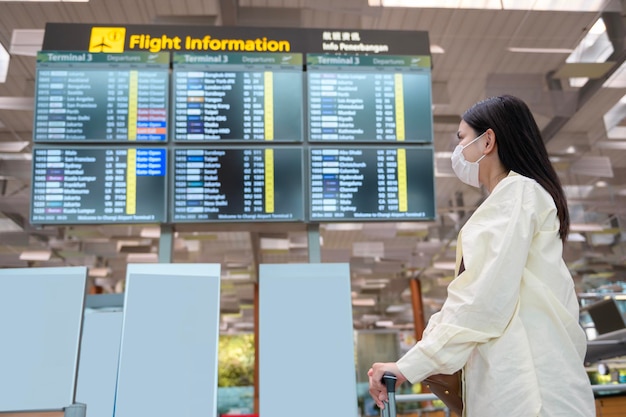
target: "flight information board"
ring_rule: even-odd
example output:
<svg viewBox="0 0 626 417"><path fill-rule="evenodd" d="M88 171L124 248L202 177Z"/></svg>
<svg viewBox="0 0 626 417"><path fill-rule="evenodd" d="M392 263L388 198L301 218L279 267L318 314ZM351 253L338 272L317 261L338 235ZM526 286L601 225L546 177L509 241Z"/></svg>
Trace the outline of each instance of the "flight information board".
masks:
<svg viewBox="0 0 626 417"><path fill-rule="evenodd" d="M303 185L302 150L298 147L283 146L270 148L175 148L173 158L172 222L231 221L304 221Z"/></svg>
<svg viewBox="0 0 626 417"><path fill-rule="evenodd" d="M118 54L96 54L85 52L48 52L38 52L37 59L34 125L34 142L137 141L166 141L168 129L169 76L169 53L130 52Z"/></svg>
<svg viewBox="0 0 626 417"><path fill-rule="evenodd" d="M33 168L31 204L31 223L36 224L144 223L158 223L166 221L166 187L167 150L163 148L147 148L118 147L111 149L92 147L36 147L33 151Z"/></svg>
<svg viewBox="0 0 626 417"><path fill-rule="evenodd" d="M386 146L360 148L351 147L317 148L310 149L309 220L314 221L369 221L394 220L398 221L413 220L431 220L435 218L434 174L433 167L434 152L432 146L394 147Z"/></svg>
<svg viewBox="0 0 626 417"><path fill-rule="evenodd" d="M431 87L430 56L367 56L347 55L341 56L329 55L307 54L308 118L309 122L308 133L309 141L398 141L432 143L433 134L431 100Z"/></svg>
<svg viewBox="0 0 626 417"><path fill-rule="evenodd" d="M302 53L205 53L201 54L185 53L175 53L173 59L173 99L174 141L303 141L303 94Z"/></svg>

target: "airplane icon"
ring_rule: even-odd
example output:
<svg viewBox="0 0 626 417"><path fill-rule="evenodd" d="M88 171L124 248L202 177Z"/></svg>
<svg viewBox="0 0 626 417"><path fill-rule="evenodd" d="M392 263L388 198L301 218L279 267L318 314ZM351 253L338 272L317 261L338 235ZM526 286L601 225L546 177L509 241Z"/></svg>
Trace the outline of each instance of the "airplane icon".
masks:
<svg viewBox="0 0 626 417"><path fill-rule="evenodd" d="M106 47L107 49L111 48L111 45L107 44L105 41L104 35L103 37L102 35L100 43L94 44L91 47L92 51L94 49L92 48L98 48L100 49L99 52L103 52ZM97 52L99 51L93 51L93 52Z"/></svg>

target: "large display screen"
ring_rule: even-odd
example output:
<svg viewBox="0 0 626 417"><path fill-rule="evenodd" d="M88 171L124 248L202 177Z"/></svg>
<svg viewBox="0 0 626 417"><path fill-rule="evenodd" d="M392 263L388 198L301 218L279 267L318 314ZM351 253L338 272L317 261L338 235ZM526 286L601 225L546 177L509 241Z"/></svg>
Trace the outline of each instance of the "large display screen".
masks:
<svg viewBox="0 0 626 417"><path fill-rule="evenodd" d="M310 149L309 158L310 173L309 196L310 205L309 218L313 221L335 221L430 220L435 218L434 176L433 165L434 152L431 146L384 147L379 146L358 148L352 147L317 147Z"/></svg>
<svg viewBox="0 0 626 417"><path fill-rule="evenodd" d="M232 221L304 221L303 155L300 147L284 147L226 148L178 148L174 150L173 162L174 170L171 214L173 222Z"/></svg>
<svg viewBox="0 0 626 417"><path fill-rule="evenodd" d="M154 223L166 222L167 152L166 148L151 148L117 147L113 149L90 147L34 147L32 164L33 168L31 206L31 224Z"/></svg>
<svg viewBox="0 0 626 417"><path fill-rule="evenodd" d="M433 133L432 122L430 56L368 56L348 55L344 56L307 54L308 115L309 123L308 129L310 141L386 141L432 143Z"/></svg>
<svg viewBox="0 0 626 417"><path fill-rule="evenodd" d="M85 52L39 52L37 56L34 125L34 142L134 141L166 141L168 128L169 77L169 53L130 52L119 54L96 54Z"/></svg>
<svg viewBox="0 0 626 417"><path fill-rule="evenodd" d="M303 141L303 92L302 54L294 53L204 53L200 54L184 53L175 53L173 59L174 141Z"/></svg>
<svg viewBox="0 0 626 417"><path fill-rule="evenodd" d="M363 45L358 32L324 31L324 48L291 53L287 43L262 53L251 47L264 45L227 38L185 39L186 49L172 47L167 51L141 47L142 51L103 53L71 51L44 51L37 54L35 99L32 196L30 217L33 224L169 223L254 222L403 221L435 219L433 134L430 57L413 47L395 52L384 49L383 43L372 43L378 54L335 52L332 45ZM281 45L267 41L268 48Z"/></svg>

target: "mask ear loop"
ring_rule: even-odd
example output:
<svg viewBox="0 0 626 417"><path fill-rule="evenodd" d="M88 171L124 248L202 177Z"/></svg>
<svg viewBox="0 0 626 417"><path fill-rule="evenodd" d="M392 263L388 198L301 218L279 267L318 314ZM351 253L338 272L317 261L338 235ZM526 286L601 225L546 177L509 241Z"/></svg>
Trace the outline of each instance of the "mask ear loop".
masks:
<svg viewBox="0 0 626 417"><path fill-rule="evenodd" d="M478 136L469 143L462 147L463 150L467 147L474 143L487 133L487 129L486 131L482 133L482 134Z"/></svg>

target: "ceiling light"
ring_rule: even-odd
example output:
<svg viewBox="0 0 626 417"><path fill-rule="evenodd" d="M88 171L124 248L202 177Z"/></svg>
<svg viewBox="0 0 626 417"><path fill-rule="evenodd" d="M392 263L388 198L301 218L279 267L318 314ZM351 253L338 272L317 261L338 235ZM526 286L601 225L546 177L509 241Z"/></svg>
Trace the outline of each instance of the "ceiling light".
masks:
<svg viewBox="0 0 626 417"><path fill-rule="evenodd" d="M557 72L562 74L556 78L563 78L567 76L570 78L570 86L575 87L581 87L587 82L588 78L599 78L597 72L605 72L613 66L606 61L614 51L613 45L608 37L603 19L599 18L586 35L582 39L574 50L568 57L565 65ZM589 66L591 64L605 64L607 67L597 68ZM596 76L584 74L574 74L577 72L587 72L594 73ZM588 65L586 67L582 66L584 64Z"/></svg>
<svg viewBox="0 0 626 417"><path fill-rule="evenodd" d="M385 288L386 286L385 284L379 283L366 283L362 286L362 290L380 290Z"/></svg>
<svg viewBox="0 0 626 417"><path fill-rule="evenodd" d="M611 234L599 233L592 233L590 236L590 243L592 246L596 246L611 245L615 243L615 236Z"/></svg>
<svg viewBox="0 0 626 417"><path fill-rule="evenodd" d="M594 144L595 149L603 149L622 150L626 150L626 141L619 141L612 140L608 141L599 141Z"/></svg>
<svg viewBox="0 0 626 417"><path fill-rule="evenodd" d="M111 268L107 267L90 267L88 270L88 276L92 277L101 278L107 277L111 272Z"/></svg>
<svg viewBox="0 0 626 417"><path fill-rule="evenodd" d="M30 153L0 153L0 160L4 160L25 161L31 161L32 159L32 154Z"/></svg>
<svg viewBox="0 0 626 417"><path fill-rule="evenodd" d="M586 240L585 236L580 233L570 233L569 235L568 233L567 240L569 242L585 242Z"/></svg>
<svg viewBox="0 0 626 417"><path fill-rule="evenodd" d="M450 261L437 261L433 263L433 268L437 269L448 270L455 270L456 266L456 262Z"/></svg>
<svg viewBox="0 0 626 417"><path fill-rule="evenodd" d="M596 232L604 230L604 226L600 225L601 224L581 223L572 223L570 226L570 231L573 232Z"/></svg>
<svg viewBox="0 0 626 417"><path fill-rule="evenodd" d="M34 97L18 96L4 96L0 98L0 109L5 110L15 110L32 111L34 108Z"/></svg>
<svg viewBox="0 0 626 417"><path fill-rule="evenodd" d="M536 0L532 1L526 0L449 0L444 2L440 0L368 0L368 5L372 7L401 7L426 8L478 9L505 10L526 10L559 11L596 12L602 11L606 2L605 0L572 0L566 1L544 0Z"/></svg>
<svg viewBox="0 0 626 417"><path fill-rule="evenodd" d="M387 307L386 312L387 313L391 314L396 313L401 313L407 310L408 310L409 306L405 304L401 304L403 305L391 305Z"/></svg>
<svg viewBox="0 0 626 417"><path fill-rule="evenodd" d="M260 249L264 251L288 251L290 247L289 239L275 238L260 238Z"/></svg>
<svg viewBox="0 0 626 417"><path fill-rule="evenodd" d="M355 306L368 307L377 305L376 304L376 300L373 298L355 298L353 299L352 300L352 305Z"/></svg>
<svg viewBox="0 0 626 417"><path fill-rule="evenodd" d="M0 152L20 152L26 148L29 144L29 142L27 141L9 141L5 142L0 142Z"/></svg>
<svg viewBox="0 0 626 417"><path fill-rule="evenodd" d="M588 197L593 190L593 186L585 185L564 185L563 188L568 199L583 199Z"/></svg>
<svg viewBox="0 0 626 417"><path fill-rule="evenodd" d="M248 280L251 278L251 274L249 270L245 269L241 269L239 270L227 270L225 274L221 275L223 279L236 280Z"/></svg>
<svg viewBox="0 0 626 417"><path fill-rule="evenodd" d="M47 261L51 258L51 254L52 254L50 250L28 250L21 253L19 259L26 261Z"/></svg>
<svg viewBox="0 0 626 417"><path fill-rule="evenodd" d="M426 222L422 223L414 222L399 222L395 224L396 230L405 232L410 231L427 231L431 225L435 225L431 221L430 223Z"/></svg>
<svg viewBox="0 0 626 417"><path fill-rule="evenodd" d="M1 42L0 45L0 83L2 83L6 82L6 78L7 78L10 59L10 55L9 54L2 44Z"/></svg>
<svg viewBox="0 0 626 417"><path fill-rule="evenodd" d="M245 322L237 322L239 323L234 323L233 326L234 328L242 330L243 329L247 330L251 330L254 329L254 325L253 323Z"/></svg>
<svg viewBox="0 0 626 417"><path fill-rule="evenodd" d="M571 172L579 175L594 176L609 178L613 178L614 176L611 160L608 156L585 156L572 163L570 170Z"/></svg>
<svg viewBox="0 0 626 417"><path fill-rule="evenodd" d="M540 53L553 54L564 53L562 54L568 53L572 53L574 49L562 48L541 48L519 47L510 47L506 49L511 52L522 53Z"/></svg>
<svg viewBox="0 0 626 417"><path fill-rule="evenodd" d="M431 44L430 47L430 53L433 54L444 54L445 52L445 50L440 46L439 45Z"/></svg>
<svg viewBox="0 0 626 417"><path fill-rule="evenodd" d="M507 10L524 10L547 11L564 11L587 12L602 12L607 0L569 0L565 1L557 0L502 0L502 9Z"/></svg>
<svg viewBox="0 0 626 417"><path fill-rule="evenodd" d="M186 247L187 251L192 252L199 252L200 250L200 241L198 240L185 240L184 243Z"/></svg>
<svg viewBox="0 0 626 417"><path fill-rule="evenodd" d="M155 239L160 238L161 232L161 231L160 227L156 226L152 227L143 227L140 232L140 237L145 238L151 239Z"/></svg>
<svg viewBox="0 0 626 417"><path fill-rule="evenodd" d="M329 223L324 225L324 229L328 231L353 231L362 230L364 224L360 223Z"/></svg>
<svg viewBox="0 0 626 417"><path fill-rule="evenodd" d="M379 257L379 258L384 256L384 242L354 242L352 252L353 256L358 257Z"/></svg>
<svg viewBox="0 0 626 417"><path fill-rule="evenodd" d="M126 240L122 239L117 241L117 251L119 252L123 247L132 246L139 246L143 244L144 243L137 240Z"/></svg>
<svg viewBox="0 0 626 417"><path fill-rule="evenodd" d="M154 253L129 253L126 258L128 263L154 263L158 262L158 254Z"/></svg>
<svg viewBox="0 0 626 417"><path fill-rule="evenodd" d="M43 29L14 29L12 33L11 41L9 50L11 55L30 56L35 57L42 47L45 30Z"/></svg>
<svg viewBox="0 0 626 417"><path fill-rule="evenodd" d="M0 2L25 2L29 3L34 2L89 2L89 0L0 0Z"/></svg>

